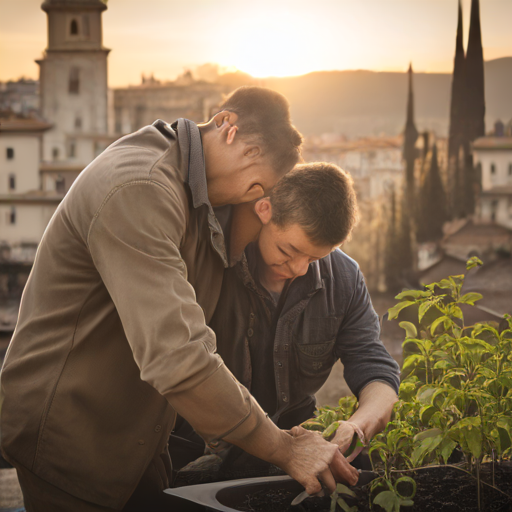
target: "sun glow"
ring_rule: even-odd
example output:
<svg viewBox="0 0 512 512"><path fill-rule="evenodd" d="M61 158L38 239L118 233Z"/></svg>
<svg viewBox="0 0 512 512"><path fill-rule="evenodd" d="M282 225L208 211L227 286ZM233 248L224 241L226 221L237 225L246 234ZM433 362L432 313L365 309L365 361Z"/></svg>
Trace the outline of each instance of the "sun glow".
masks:
<svg viewBox="0 0 512 512"><path fill-rule="evenodd" d="M297 12L284 12L276 9L271 13L261 13L237 28L236 41L228 58L233 65L257 78L272 76L279 77L304 74L322 68L322 55L315 55L316 47L312 42L318 37L316 25Z"/></svg>

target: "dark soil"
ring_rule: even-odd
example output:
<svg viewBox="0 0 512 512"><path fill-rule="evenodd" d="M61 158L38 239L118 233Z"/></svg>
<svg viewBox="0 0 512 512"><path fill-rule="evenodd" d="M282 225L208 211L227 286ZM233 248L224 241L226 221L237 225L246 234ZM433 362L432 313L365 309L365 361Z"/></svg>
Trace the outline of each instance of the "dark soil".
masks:
<svg viewBox="0 0 512 512"><path fill-rule="evenodd" d="M432 467L402 474L415 478L417 489L413 507L403 507L402 512L410 511L417 512L478 512L477 481L474 477L455 467ZM278 489L274 490L263 490L247 495L245 502L237 508L244 512L330 512L330 498L309 498L299 505L292 507L291 502L298 493L287 490ZM492 487L493 481L492 464L486 464L482 466L481 475L481 512L512 512L512 462L505 462L500 465L495 463L494 472L494 484L500 491ZM369 486L359 488L353 488L358 498L350 498L346 500L349 506L357 505L359 512L369 512ZM373 510L379 512L383 510L376 505Z"/></svg>

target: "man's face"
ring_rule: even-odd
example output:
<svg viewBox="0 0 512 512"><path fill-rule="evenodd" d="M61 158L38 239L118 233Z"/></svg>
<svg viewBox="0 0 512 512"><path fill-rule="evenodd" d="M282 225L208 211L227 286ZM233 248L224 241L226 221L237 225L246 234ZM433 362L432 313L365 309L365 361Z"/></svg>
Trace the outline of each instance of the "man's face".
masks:
<svg viewBox="0 0 512 512"><path fill-rule="evenodd" d="M309 264L328 255L336 247L315 244L311 242L299 224L292 224L281 229L271 221L262 226L258 241L259 250L264 264L265 264L267 277L275 281L284 281L306 274Z"/></svg>

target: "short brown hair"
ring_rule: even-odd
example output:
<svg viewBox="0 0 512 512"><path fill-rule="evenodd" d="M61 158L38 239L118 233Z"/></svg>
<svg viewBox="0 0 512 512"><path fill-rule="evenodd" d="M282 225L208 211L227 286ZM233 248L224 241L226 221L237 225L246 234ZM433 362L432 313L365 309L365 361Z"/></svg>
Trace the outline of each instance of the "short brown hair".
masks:
<svg viewBox="0 0 512 512"><path fill-rule="evenodd" d="M239 118L237 123L239 135L243 138L247 138L259 144L264 155L268 156L275 171L280 175L284 174L293 168L301 159L300 148L303 140L300 132L292 125L288 101L284 96L277 92L267 88L252 86L243 86L232 92L220 106L221 110L227 110L237 114Z"/></svg>
<svg viewBox="0 0 512 512"><path fill-rule="evenodd" d="M340 168L333 164L322 162L311 163L299 165L279 180L269 196L272 207L272 222L282 228L298 223L312 242L321 245L337 246L346 241L358 220L358 211L356 197L351 176Z"/></svg>

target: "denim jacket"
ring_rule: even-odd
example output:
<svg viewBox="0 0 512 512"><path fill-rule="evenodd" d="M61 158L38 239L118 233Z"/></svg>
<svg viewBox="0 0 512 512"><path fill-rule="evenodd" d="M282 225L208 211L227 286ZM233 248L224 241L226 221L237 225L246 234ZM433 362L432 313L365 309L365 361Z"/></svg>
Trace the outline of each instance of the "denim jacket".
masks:
<svg viewBox="0 0 512 512"><path fill-rule="evenodd" d="M281 428L290 428L311 416L316 404L314 396L327 379L335 362L340 359L344 366L344 376L352 392L357 396L366 385L375 380L386 382L398 393L399 379L399 367L381 343L379 318L375 312L362 274L356 262L338 249L322 259L311 263L306 274L292 281L276 304L256 279L256 250L253 245L247 248L244 259L235 266L226 270L219 302L210 325L217 335L217 351L238 380L246 386ZM268 358L255 375L251 353L255 354L254 343L261 343L262 350L267 349ZM263 396L267 404L262 404L256 388L268 386L268 381L275 384L274 397Z"/></svg>

